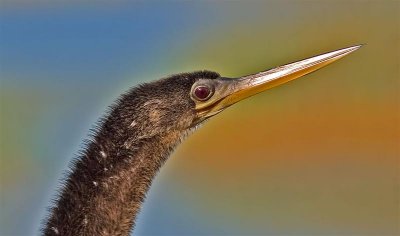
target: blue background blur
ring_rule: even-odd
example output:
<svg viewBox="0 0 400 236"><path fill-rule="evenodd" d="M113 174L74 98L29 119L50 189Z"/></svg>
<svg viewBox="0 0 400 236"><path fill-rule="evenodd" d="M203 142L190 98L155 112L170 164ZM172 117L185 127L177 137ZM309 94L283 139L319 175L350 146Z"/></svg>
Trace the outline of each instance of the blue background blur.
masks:
<svg viewBox="0 0 400 236"><path fill-rule="evenodd" d="M203 69L215 70L227 77L241 76L332 50L361 43L368 44L350 56L305 78L274 89L239 104L213 119L181 145L162 170L155 181L140 215L134 233L141 235L399 235L399 227L399 45L399 1L322 1L182 2L74 1L2 1L0 5L0 172L0 235L37 235L40 222L69 161L81 147L81 141L110 103L129 87L173 73Z"/></svg>

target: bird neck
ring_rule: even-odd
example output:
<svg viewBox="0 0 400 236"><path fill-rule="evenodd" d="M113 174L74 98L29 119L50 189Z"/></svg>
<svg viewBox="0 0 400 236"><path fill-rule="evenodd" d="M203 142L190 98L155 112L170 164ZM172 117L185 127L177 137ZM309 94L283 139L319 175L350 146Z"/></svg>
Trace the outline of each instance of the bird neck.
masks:
<svg viewBox="0 0 400 236"><path fill-rule="evenodd" d="M154 177L175 147L181 141L182 132L171 130L167 132L149 136L143 133L122 132L121 123L117 124L113 121L107 121L100 130L81 157L74 162L72 170L64 184L58 200L53 208L43 231L45 235L128 235L133 228L135 219L142 203Z"/></svg>

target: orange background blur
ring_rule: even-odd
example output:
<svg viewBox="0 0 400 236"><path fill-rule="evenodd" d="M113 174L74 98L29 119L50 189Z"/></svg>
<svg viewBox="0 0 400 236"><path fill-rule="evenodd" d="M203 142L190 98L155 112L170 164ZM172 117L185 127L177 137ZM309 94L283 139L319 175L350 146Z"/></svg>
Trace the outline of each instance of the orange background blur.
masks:
<svg viewBox="0 0 400 236"><path fill-rule="evenodd" d="M100 1L94 5L84 1L31 4L26 1L5 1L1 8L0 63L0 122L1 186L0 235L36 235L40 222L68 162L79 149L91 126L118 95L133 85L174 73L202 69L214 70L227 77L238 77L329 51L361 43L366 44L361 49L339 61L308 76L272 89L237 104L212 119L185 141L175 152L157 177L145 203L135 231L136 235L400 235L399 176L400 110L399 101L400 9L398 1L300 1L232 2L130 3L122 1L111 3Z"/></svg>

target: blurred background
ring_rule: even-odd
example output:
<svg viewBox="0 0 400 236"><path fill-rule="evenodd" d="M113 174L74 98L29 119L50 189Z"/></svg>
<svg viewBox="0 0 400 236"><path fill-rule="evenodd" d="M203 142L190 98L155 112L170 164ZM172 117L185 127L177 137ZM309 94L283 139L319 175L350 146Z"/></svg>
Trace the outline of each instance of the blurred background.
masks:
<svg viewBox="0 0 400 236"><path fill-rule="evenodd" d="M237 104L209 121L178 148L156 178L138 220L134 234L142 235L400 235L400 163L400 101L399 97L400 7L398 1L323 1L169 2L98 1L1 0L0 5L0 222L0 235L37 235L42 219L69 162L81 148L90 128L118 96L132 86L174 73L203 69L214 70L227 77L235 77L253 73L325 52L361 43L366 44L362 49L327 67L303 78L272 89Z"/></svg>

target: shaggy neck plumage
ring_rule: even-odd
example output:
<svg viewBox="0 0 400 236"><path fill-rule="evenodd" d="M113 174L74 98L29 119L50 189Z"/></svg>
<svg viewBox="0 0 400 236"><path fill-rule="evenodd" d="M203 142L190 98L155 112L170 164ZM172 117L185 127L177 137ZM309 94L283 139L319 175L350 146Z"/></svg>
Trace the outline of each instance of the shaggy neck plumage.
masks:
<svg viewBox="0 0 400 236"><path fill-rule="evenodd" d="M151 183L157 172L176 146L198 122L196 118L195 104L190 95L191 88L195 81L200 78L214 79L219 77L218 73L206 71L179 74L133 88L121 97L111 108L108 116L100 122L86 148L72 164L62 188L59 192L59 196L51 210L42 232L46 235L128 235L134 226L134 221Z"/></svg>
<svg viewBox="0 0 400 236"><path fill-rule="evenodd" d="M133 113L129 110L140 105L128 105L120 102L103 123L87 146L86 150L72 164L71 172L65 182L58 199L52 209L43 231L45 235L129 235L141 205L155 175L173 149L180 141L185 132L173 128L166 130L159 129L154 125L160 122L159 112L155 109L149 108L151 112L147 112L147 119L141 117L140 111ZM160 106L155 99L141 105L141 107L152 106ZM143 118L147 123L139 122L136 118Z"/></svg>

